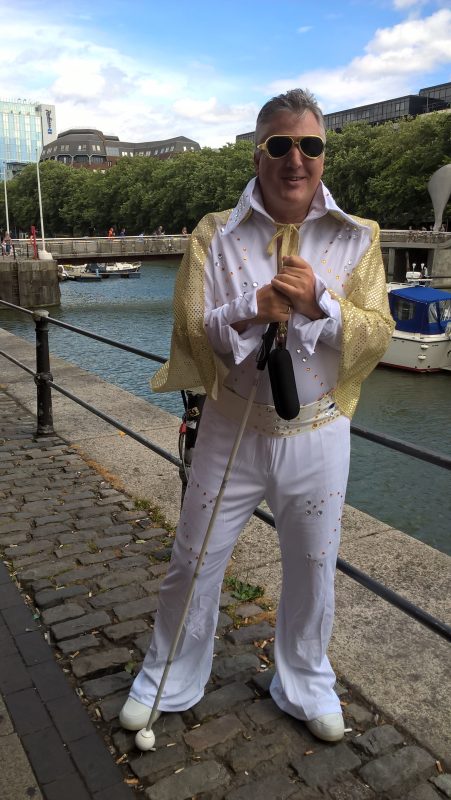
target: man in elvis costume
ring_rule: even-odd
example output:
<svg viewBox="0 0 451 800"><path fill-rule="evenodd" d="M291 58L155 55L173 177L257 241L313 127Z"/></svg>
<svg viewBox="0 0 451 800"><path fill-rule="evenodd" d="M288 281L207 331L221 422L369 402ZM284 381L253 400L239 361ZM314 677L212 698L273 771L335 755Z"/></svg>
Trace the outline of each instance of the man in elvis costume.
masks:
<svg viewBox="0 0 451 800"><path fill-rule="evenodd" d="M345 733L339 700L334 691L335 676L326 654L334 616L334 579L350 455L350 420L357 404L362 380L371 372L389 345L392 329L377 224L342 212L323 183L325 129L321 112L311 92L295 89L268 101L260 111L256 125L255 178L248 183L235 209L206 215L193 233L178 274L174 302L174 323L170 359L152 379L154 391L203 388L207 395L170 565L161 589L152 642L120 716L122 726L133 731L146 726L181 612L182 607L254 377L261 338L269 323L277 321L292 359L300 407L298 417L287 421L276 414L267 369L262 372L255 401L239 448L160 705L162 712L180 712L200 701L210 674L220 592L224 573L238 536L259 503L265 498L274 516L281 547L283 578L275 635L276 672L269 690L277 706L305 723L316 737L329 741L339 741Z"/></svg>

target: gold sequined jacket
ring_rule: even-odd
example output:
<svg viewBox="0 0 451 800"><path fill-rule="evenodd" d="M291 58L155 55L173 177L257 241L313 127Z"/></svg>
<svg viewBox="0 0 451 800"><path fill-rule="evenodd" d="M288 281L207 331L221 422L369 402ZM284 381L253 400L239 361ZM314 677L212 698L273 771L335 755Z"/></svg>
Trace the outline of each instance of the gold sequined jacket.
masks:
<svg viewBox="0 0 451 800"><path fill-rule="evenodd" d="M159 392L187 389L203 391L215 399L227 373L223 360L213 351L205 331L204 318L204 285L205 265L213 237L219 231L224 232L248 219L253 212L249 200L248 186L234 210L209 214L201 220L192 235L178 272L174 295L174 320L169 361L153 376L151 383L153 390ZM369 375L387 349L394 325L389 311L385 275L380 248L379 227L375 222L345 215L331 199L327 213L333 214L340 224L354 222L360 226L366 226L370 232L370 244L349 276L340 295L332 285L328 287L329 295L341 305L342 336L338 380L334 391L336 403L343 414L352 417L358 401L362 381ZM298 252L300 240L293 242L291 229L287 235L287 253Z"/></svg>

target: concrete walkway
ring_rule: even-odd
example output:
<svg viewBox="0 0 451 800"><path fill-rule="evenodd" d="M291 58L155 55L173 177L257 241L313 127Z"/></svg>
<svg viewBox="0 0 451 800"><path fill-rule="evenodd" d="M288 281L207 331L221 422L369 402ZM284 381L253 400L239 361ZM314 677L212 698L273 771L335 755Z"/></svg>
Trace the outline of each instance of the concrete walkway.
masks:
<svg viewBox="0 0 451 800"><path fill-rule="evenodd" d="M450 796L450 719L449 645L343 576L338 576L336 625L331 651L349 731L341 745L326 745L313 739L302 724L279 713L267 693L273 658L273 610L277 605L280 571L275 535L262 523L253 521L242 535L229 573L265 589L265 596L249 606L231 595L230 585L224 587L213 674L204 700L184 715L163 715L155 727L158 751L141 756L132 746L133 737L120 730L116 716L148 643L160 580L165 571L178 511L180 491L177 469L58 395L54 397L55 436L35 440L35 389L30 377L0 356L0 550L6 564L0 572L0 689L4 705L0 710L0 758L7 767L0 772L0 797L10 800L29 797L121 800L139 791L152 800L283 798L353 798L398 797L421 800ZM347 507L342 556L444 620L449 614L449 558ZM172 452L176 450L178 419L56 358L51 362L55 380ZM0 347L33 368L34 347L0 330Z"/></svg>

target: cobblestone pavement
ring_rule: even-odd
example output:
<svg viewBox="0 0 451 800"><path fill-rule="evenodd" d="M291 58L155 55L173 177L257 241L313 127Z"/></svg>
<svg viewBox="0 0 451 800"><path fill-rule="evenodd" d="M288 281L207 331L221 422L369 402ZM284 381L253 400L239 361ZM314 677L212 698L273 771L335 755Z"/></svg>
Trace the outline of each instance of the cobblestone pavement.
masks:
<svg viewBox="0 0 451 800"><path fill-rule="evenodd" d="M0 570L0 701L0 793L2 800L30 797L52 800L129 800L138 796L154 800L285 800L371 800L375 798L402 798L406 800L437 800L451 797L451 776L445 774L436 758L407 737L396 722L385 720L347 688L345 675L337 687L348 727L344 741L333 746L314 739L302 723L280 712L267 692L273 669L273 615L264 602L242 603L224 587L211 680L204 699L187 713L162 715L155 726L156 752L140 753L134 748L133 735L121 730L116 717L149 642L159 586L170 554L172 535L157 525L156 516L138 505L57 436L34 438L35 420L0 390L0 551L4 561Z"/></svg>

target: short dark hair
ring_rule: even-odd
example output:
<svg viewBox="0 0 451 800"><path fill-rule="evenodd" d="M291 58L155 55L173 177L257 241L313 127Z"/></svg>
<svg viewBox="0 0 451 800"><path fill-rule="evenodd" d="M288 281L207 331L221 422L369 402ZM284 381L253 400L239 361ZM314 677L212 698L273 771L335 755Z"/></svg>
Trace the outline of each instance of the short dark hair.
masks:
<svg viewBox="0 0 451 800"><path fill-rule="evenodd" d="M322 112L313 93L306 89L305 90L296 88L274 97L267 101L261 109L258 115L256 123L255 140L256 144L260 144L261 130L272 116L281 111L288 111L299 116L309 111L314 115L325 135L325 124Z"/></svg>

